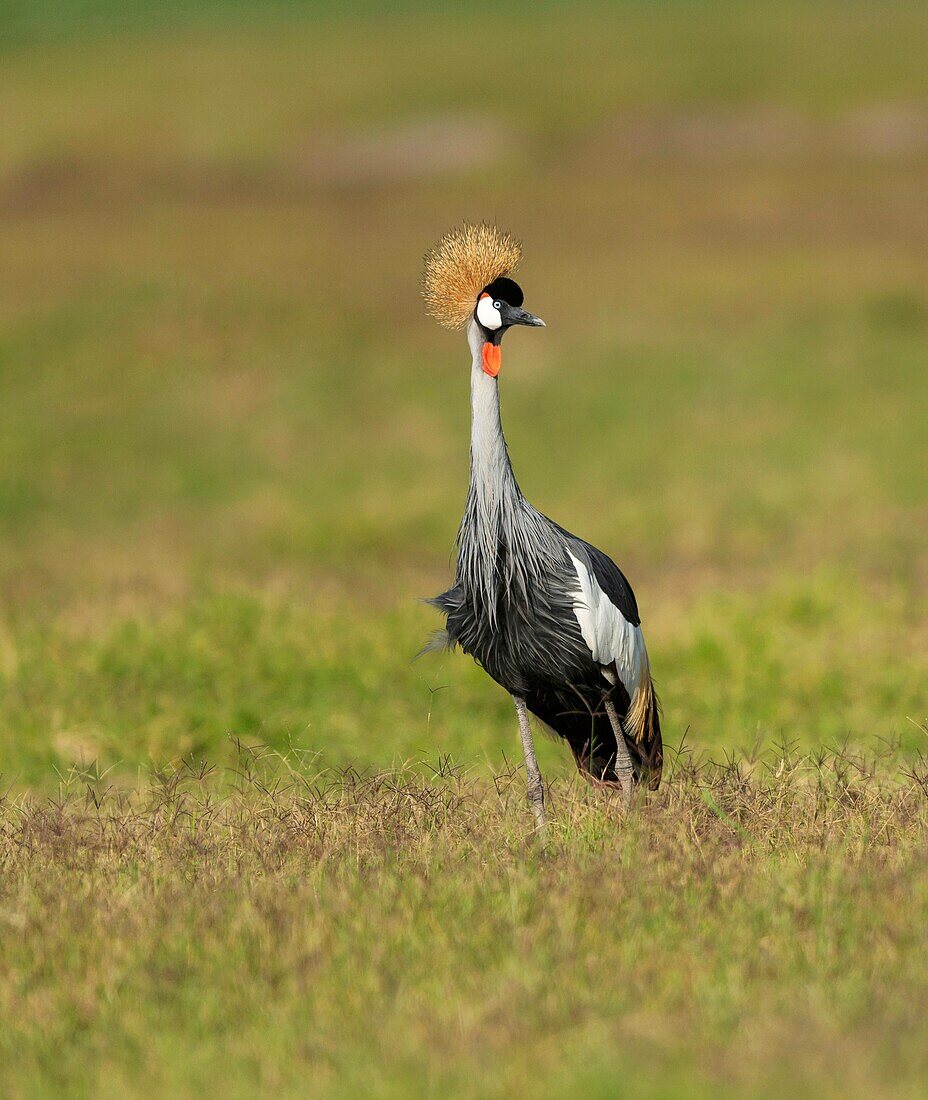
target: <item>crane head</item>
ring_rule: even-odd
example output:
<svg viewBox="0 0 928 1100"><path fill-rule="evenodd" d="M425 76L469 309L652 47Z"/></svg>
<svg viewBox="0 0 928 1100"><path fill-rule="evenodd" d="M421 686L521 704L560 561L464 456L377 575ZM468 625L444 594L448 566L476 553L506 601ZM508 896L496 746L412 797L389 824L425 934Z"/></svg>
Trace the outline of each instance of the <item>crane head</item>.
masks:
<svg viewBox="0 0 928 1100"><path fill-rule="evenodd" d="M514 325L524 325L532 327L545 327L545 322L522 308L523 292L517 283L508 277L499 277L483 288L474 307L473 317L483 336L482 357L482 368L484 373L494 378L498 375L501 365L501 354L500 343L505 332Z"/></svg>
<svg viewBox="0 0 928 1100"><path fill-rule="evenodd" d="M474 309L474 318L483 331L488 341L498 345L505 331L515 325L524 325L532 327L545 327L545 321L521 308L524 298L522 290L515 281L507 277L501 277L484 287L479 296Z"/></svg>
<svg viewBox="0 0 928 1100"><path fill-rule="evenodd" d="M494 378L500 367L500 343L505 332L514 325L544 327L544 321L522 309L523 292L511 276L521 257L521 246L515 238L492 225L466 223L444 235L436 246L426 254L423 278L423 294L428 311L446 328L459 328L474 323L483 339L483 370Z"/></svg>

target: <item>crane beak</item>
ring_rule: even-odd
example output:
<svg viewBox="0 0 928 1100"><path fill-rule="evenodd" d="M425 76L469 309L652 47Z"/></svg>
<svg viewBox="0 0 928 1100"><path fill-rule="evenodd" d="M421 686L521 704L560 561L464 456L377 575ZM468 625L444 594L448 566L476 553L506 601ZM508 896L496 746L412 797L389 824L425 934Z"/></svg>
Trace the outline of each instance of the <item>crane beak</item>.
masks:
<svg viewBox="0 0 928 1100"><path fill-rule="evenodd" d="M520 308L510 306L504 302L500 311L501 318L505 326L522 325L533 327L546 327L544 321L540 318Z"/></svg>

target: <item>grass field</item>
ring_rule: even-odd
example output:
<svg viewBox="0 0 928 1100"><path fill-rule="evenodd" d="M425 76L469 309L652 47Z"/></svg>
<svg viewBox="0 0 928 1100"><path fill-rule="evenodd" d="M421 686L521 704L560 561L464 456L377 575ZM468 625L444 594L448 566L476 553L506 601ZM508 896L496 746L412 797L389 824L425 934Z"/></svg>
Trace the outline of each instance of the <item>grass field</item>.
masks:
<svg viewBox="0 0 928 1100"><path fill-rule="evenodd" d="M472 5L439 12L411 2L389 15L324 4L15 3L0 21L0 763L7 794L0 808L0 1090L5 1095L99 1094L529 1095L918 1095L927 1070L925 766L928 656L928 10L906 2ZM506 430L520 484L538 507L613 554L635 584L663 705L672 773L664 790L621 824L612 806L581 788L560 744L540 742L541 767L554 786L552 851L535 851L517 789L518 741L508 698L459 654L411 660L437 621L418 600L446 587L467 475L467 347L425 319L417 293L422 252L463 217L495 219L526 242L520 282L548 329L510 336L502 381Z"/></svg>

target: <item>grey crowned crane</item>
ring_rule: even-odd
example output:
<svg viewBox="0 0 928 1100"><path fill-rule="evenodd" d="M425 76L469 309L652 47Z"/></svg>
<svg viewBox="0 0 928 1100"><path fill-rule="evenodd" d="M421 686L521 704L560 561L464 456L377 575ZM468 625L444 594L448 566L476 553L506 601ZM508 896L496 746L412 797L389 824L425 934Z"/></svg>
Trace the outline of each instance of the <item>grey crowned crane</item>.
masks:
<svg viewBox="0 0 928 1100"><path fill-rule="evenodd" d="M511 277L522 253L515 239L489 225L466 225L447 234L426 257L422 289L428 311L447 328L465 328L471 353L471 409L470 484L457 540L457 567L455 585L431 602L446 616L446 627L431 645L458 646L473 657L514 699L525 760L528 798L539 830L545 826L544 787L537 762L529 719L530 712L568 743L582 775L591 783L620 790L627 806L635 782L657 788L663 763L660 718L635 596L625 576L607 555L545 517L525 499L514 476L501 424L499 390L502 338L512 326L544 327L544 321L523 309L523 292Z"/></svg>

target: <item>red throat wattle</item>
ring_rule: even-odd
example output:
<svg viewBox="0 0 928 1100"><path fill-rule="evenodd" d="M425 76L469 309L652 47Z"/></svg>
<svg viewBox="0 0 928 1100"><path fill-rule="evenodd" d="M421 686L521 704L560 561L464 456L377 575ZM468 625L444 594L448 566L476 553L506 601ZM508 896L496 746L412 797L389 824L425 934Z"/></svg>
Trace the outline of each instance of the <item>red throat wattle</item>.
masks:
<svg viewBox="0 0 928 1100"><path fill-rule="evenodd" d="M486 341L483 346L482 351L482 368L485 374L495 378L499 373L501 366L501 348Z"/></svg>

